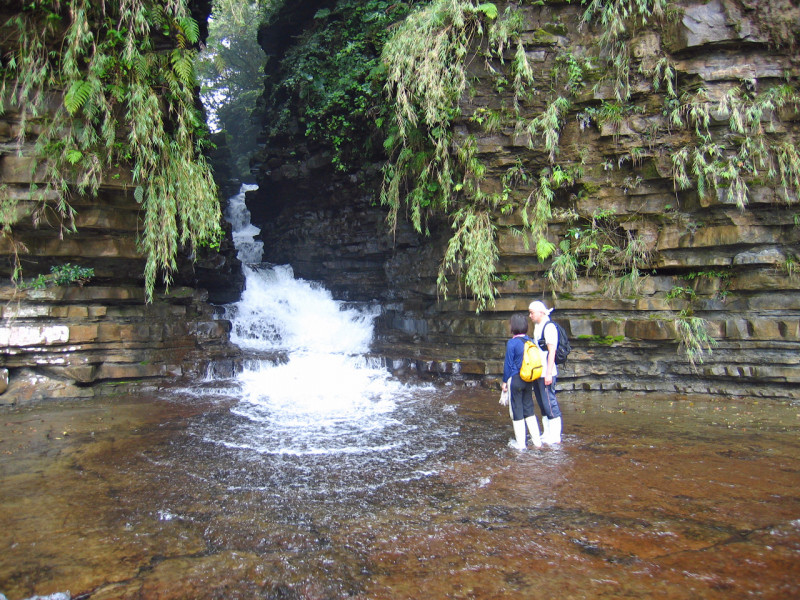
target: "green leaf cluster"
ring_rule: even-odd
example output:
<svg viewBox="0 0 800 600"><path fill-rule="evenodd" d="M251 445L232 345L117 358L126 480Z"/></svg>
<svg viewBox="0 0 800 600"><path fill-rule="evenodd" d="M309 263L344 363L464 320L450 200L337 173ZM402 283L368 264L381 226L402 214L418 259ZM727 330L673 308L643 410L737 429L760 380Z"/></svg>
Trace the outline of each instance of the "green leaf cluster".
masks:
<svg viewBox="0 0 800 600"><path fill-rule="evenodd" d="M193 246L220 235L220 212L211 170L202 153L206 134L204 119L196 107L194 63L200 28L188 13L185 0L133 0L122 3L100 3L89 0L31 0L24 3L22 11L1 27L4 34L18 40L16 50L5 49L0 76L0 108L19 112L20 121L17 141L22 149L25 140L34 140L35 173L45 173L44 190L55 194L55 202L47 192L38 195L44 199L35 219L47 209L55 211L65 231L74 230L74 210L70 203L75 194L96 194L111 170L130 170L142 208L143 224L138 243L146 259L145 284L147 299L151 299L158 276L169 286L180 246ZM4 232L9 233L11 221L3 221Z"/></svg>
<svg viewBox="0 0 800 600"><path fill-rule="evenodd" d="M530 101L536 80L520 34L524 24L521 11L508 7L504 12L467 0L436 0L412 13L384 46L383 57L387 70L387 88L395 113L394 127L385 144L391 155L385 168L381 202L389 208L388 224L396 228L398 215L405 207L416 230L426 231L427 218L437 214L449 217L453 230L438 278L439 292L448 297L448 273L456 273L459 282L476 298L479 311L495 299L496 289L490 284L496 277L497 250L492 216L498 208L503 215L519 209L526 230L525 243L533 238L540 261L548 258L556 248L545 236L552 216L551 204L559 192L573 186L581 166L562 167L556 164L561 131L573 103L569 97L557 96L540 115L526 122L519 119L521 102ZM479 159L474 137L454 139L452 123L460 117L459 102L469 88L468 65L482 54L488 76L494 79L499 90L509 86L514 95L511 110L495 112L478 106L470 120L488 131L503 128L509 114L518 135L529 135L531 148L536 148L541 136L551 164L535 176L519 163L511 166L503 178L502 192L487 194L481 187L487 169ZM559 61L559 72L563 73L565 90L574 96L583 86L583 74L589 63L570 55ZM521 185L534 188L524 202L515 198L515 189Z"/></svg>
<svg viewBox="0 0 800 600"><path fill-rule="evenodd" d="M90 267L83 267L66 263L66 264L53 266L49 275L45 275L41 274L31 281L20 285L20 289L44 289L50 284L58 286L66 286L74 283L82 286L94 277L94 269Z"/></svg>
<svg viewBox="0 0 800 600"><path fill-rule="evenodd" d="M407 15L414 1L360 0L338 0L334 5L316 12L314 27L307 29L281 60L281 64L268 67L276 80L270 87L265 121L272 126L267 136L271 140L279 140L291 135L298 126L310 144L329 150L336 169L346 171L372 157L380 158L383 150L376 133L386 124L387 106L383 97L384 69L380 59L380 53L393 25Z"/></svg>
<svg viewBox="0 0 800 600"><path fill-rule="evenodd" d="M450 218L453 231L438 275L438 290L447 298L449 283L448 274L456 274L460 290L462 285L476 298L478 311L494 300L496 290L493 285L498 254L492 213L499 206L508 207L510 191L522 173L519 169L505 178L503 193L487 194L480 186L487 170L478 157L474 138L453 139L452 123L459 117L459 100L468 88L467 65L482 41L488 42L489 54L502 61L505 49L513 45L517 48L512 65L515 102L534 78L518 34L522 21L518 12L509 9L501 15L493 3L476 3L470 0L435 0L413 12L396 30L383 48L383 59L387 72L386 88L395 115L385 146L390 156L385 168L381 202L389 208L388 224L395 229L400 212L405 208L416 231L427 232L427 220L435 214ZM487 115L486 127L498 127L497 114L477 111L473 120L481 123Z"/></svg>
<svg viewBox="0 0 800 600"><path fill-rule="evenodd" d="M705 356L713 351L713 347L718 344L710 333L710 327L707 320L693 315L691 309L685 309L679 312L674 322L679 344L678 348L681 353L685 355L692 367L696 367L697 363L703 363Z"/></svg>
<svg viewBox="0 0 800 600"><path fill-rule="evenodd" d="M616 294L636 295L639 290L641 274L646 268L650 260L649 253L641 237L632 226L626 226L618 220L613 210L597 210L588 218L573 216L574 222L558 245L559 253L552 262L546 276L556 290L581 275L597 277L607 281L609 290Z"/></svg>
<svg viewBox="0 0 800 600"><path fill-rule="evenodd" d="M703 89L683 94L679 110L671 119L675 125L691 129L699 141L681 146L672 154L673 172L676 188L680 190L695 188L699 196L703 197L713 192L722 195L726 201L742 209L748 204L750 195L749 182L763 179L776 183L780 194L788 205L800 201L800 156L796 144L775 136L778 115L783 111L800 114L800 87L797 82L780 84L757 94L747 81L740 87L734 87L717 102L712 102ZM724 140L710 130L712 112L717 118L727 118L732 136Z"/></svg>

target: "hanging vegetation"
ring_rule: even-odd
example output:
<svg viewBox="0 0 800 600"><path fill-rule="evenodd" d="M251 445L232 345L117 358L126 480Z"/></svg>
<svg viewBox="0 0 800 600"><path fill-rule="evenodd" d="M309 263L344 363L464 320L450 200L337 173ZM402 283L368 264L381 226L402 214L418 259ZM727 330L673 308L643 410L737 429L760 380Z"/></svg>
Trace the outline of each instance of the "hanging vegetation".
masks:
<svg viewBox="0 0 800 600"><path fill-rule="evenodd" d="M347 172L368 161L382 159L382 147L378 133L383 127L389 110L383 94L384 70L380 60L380 52L394 25L407 15L414 0L339 0L313 14L313 25L302 32L278 63L270 63L266 109L267 137L281 145L299 129L307 141L328 151L334 168L340 172ZM272 2L272 14L277 14L280 3Z"/></svg>
<svg viewBox="0 0 800 600"><path fill-rule="evenodd" d="M496 296L493 279L497 254L493 222L490 215L498 206L499 197L485 194L480 187L486 168L478 159L475 141L468 138L454 151L452 124L459 115L459 101L467 88L467 63L474 58L474 44L484 37L498 14L496 4L456 0L435 0L408 17L384 46L383 59L387 69L387 89L393 105L395 120L385 144L391 155L386 166L381 202L389 207L388 223L394 230L398 216L404 205L408 208L413 226L420 232L427 231L427 218L434 214L451 215L454 230L439 272L438 289L447 298L449 273L454 273L478 301L478 311ZM523 51L520 60L513 65L517 90L521 93L532 76ZM491 42L494 50L501 55L504 46L513 40L515 30L497 28Z"/></svg>
<svg viewBox="0 0 800 600"><path fill-rule="evenodd" d="M605 280L610 294L636 295L642 277L653 270L650 254L629 215L623 224L612 211L581 215L570 209L566 199L592 193L597 186L584 181L582 151L561 146L562 130L575 117L582 129L596 125L618 136L625 121L646 111L657 115L637 146L604 165L609 175L627 162L633 172L622 189L635 188L641 180L634 173L652 153L655 139L671 157L675 195L687 190L703 197L713 194L744 210L750 199L750 184L770 185L789 206L798 202L800 190L800 163L795 142L785 136L779 122L792 122L800 110L800 85L795 77L760 88L757 81L743 80L722 97L712 100L693 78L681 77L666 51L650 65L631 55L634 38L653 26L664 32L682 15L681 3L662 0L583 0L581 26L595 28L601 43L595 48L555 49L555 60L535 78L519 33L523 30L522 3L513 3L500 13L494 4L463 0L435 0L413 13L387 42L383 53L396 126L386 142L390 152L381 199L389 208L389 223L393 226L404 208L418 231L425 231L426 216L437 213L449 216L455 230L441 267L438 288L447 295L448 273L454 273L478 301L479 310L494 300L497 260L495 215L517 211L541 261L550 260L547 276L555 291L583 275ZM529 160L518 160L502 178L502 193L484 193L481 183L486 173L472 137L454 139L453 124L464 121L459 109L469 102L470 80L482 63L498 91L513 102L499 110L477 108L469 120L487 133L502 130L530 136L530 150L545 151L547 159L534 168ZM690 362L700 361L712 345L705 321L681 311L674 324ZM793 44L785 20L769 32L775 48ZM638 106L633 93L635 85L639 94L647 85L664 106ZM564 237L553 244L547 237L552 220L567 223ZM527 32L533 39L567 35L567 27L554 23L551 31ZM727 133L711 126L712 120L729 120ZM762 6L762 24L768 28L774 15ZM591 89L602 101L581 94ZM561 197L561 208L557 212L552 205Z"/></svg>
<svg viewBox="0 0 800 600"><path fill-rule="evenodd" d="M33 191L40 200L34 219L51 209L59 218L63 234L75 229L72 201L75 195L96 194L105 179L118 169L130 170L135 199L142 205L143 216L139 244L146 261L144 276L147 298L151 300L158 276L169 286L180 246L217 245L221 235L219 207L214 180L203 153L207 128L196 104L194 63L199 34L198 23L188 15L185 0L124 0L119 2L28 0L18 14L2 26L3 48L0 88L0 110L19 113L17 144L20 152L28 152L33 141L35 182L42 184ZM2 235L13 236L9 196L2 198Z"/></svg>

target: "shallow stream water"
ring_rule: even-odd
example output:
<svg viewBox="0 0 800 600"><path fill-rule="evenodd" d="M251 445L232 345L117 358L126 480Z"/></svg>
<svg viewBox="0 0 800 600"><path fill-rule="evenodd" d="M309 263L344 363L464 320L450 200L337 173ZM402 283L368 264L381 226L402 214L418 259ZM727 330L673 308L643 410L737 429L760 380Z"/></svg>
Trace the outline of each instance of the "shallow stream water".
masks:
<svg viewBox="0 0 800 600"><path fill-rule="evenodd" d="M345 440L313 442L316 425L308 422L309 438L280 452L284 442L258 440L248 433L252 420L237 413L240 402L212 383L200 391L167 390L156 395L8 410L0 418L0 591L12 600L67 591L75 598L274 598L278 599L513 598L791 598L800 595L800 406L772 401L612 395L562 395L565 431L563 445L520 453L507 446L512 429L506 412L490 390L428 386L397 402L390 424L361 452Z"/></svg>

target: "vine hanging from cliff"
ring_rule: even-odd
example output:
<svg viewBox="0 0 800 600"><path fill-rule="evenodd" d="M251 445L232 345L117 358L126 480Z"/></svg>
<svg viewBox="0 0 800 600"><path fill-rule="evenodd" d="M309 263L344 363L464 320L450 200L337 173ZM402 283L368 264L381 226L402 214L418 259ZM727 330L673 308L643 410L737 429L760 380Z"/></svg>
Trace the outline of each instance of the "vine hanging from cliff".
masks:
<svg viewBox="0 0 800 600"><path fill-rule="evenodd" d="M648 132L649 141L642 135L642 146L649 145L658 134L664 136L673 167L672 177L676 194L692 189L700 198L708 199L716 196L721 203L733 205L744 211L752 196L751 185L774 188L776 200L792 205L800 201L800 155L789 129L779 123L794 120L800 112L800 82L787 76L783 82L741 79L720 96L712 98L707 89L681 74L666 52L649 64L639 59L638 69L632 68L631 43L638 31L656 22L664 28L681 13L681 4L661 0L616 0L609 2L591 0L584 13L582 21L598 26L609 67L607 81L612 81L619 107L626 105L631 97L632 79L641 86L649 81L652 89L663 96L662 125ZM691 363L703 362L704 353L710 353L715 342L709 332L709 322L682 310L674 320L679 346ZM761 19L767 36L775 47L794 45L792 31L796 35L800 29L795 22L793 29L785 20ZM609 119L602 111L589 109L582 114L594 114L589 120ZM758 3L757 15L773 14L766 4ZM672 131L682 131L688 134L676 144ZM565 260L558 257L552 266L556 268ZM719 126L727 120L727 132Z"/></svg>
<svg viewBox="0 0 800 600"><path fill-rule="evenodd" d="M383 57L387 70L387 90L394 108L395 123L385 145L391 156L385 168L381 202L389 207L388 222L393 230L403 206L410 212L411 221L417 232L427 231L427 218L436 214L450 216L454 231L439 270L438 290L446 299L448 290L448 273L455 273L477 300L478 311L494 300L496 293L493 281L497 256L494 225L491 216L501 198L484 192L481 187L486 167L478 160L475 142L468 137L454 150L452 123L459 115L459 101L467 88L467 66L476 56L475 47L479 40L488 40L493 52L500 57L507 45L516 41L518 50L513 61L515 98L522 94L526 85L533 81L533 74L517 34L521 20L510 10L499 21L496 4L460 0L435 0L411 14L384 46Z"/></svg>
<svg viewBox="0 0 800 600"><path fill-rule="evenodd" d="M135 199L143 206L143 224L139 242L146 261L144 276L147 298L151 299L158 274L169 285L180 245L216 244L221 234L219 206L211 170L202 153L205 137L205 123L196 106L193 46L199 41L199 25L188 15L185 0L129 0L118 3L94 2L90 0L32 0L0 30L6 39L16 41L17 50L3 54L0 87L0 110L18 114L17 146L21 154L31 153L35 159L32 169L32 189L40 200L34 219L54 209L65 232L75 230L73 195L96 194L105 179L130 170ZM14 220L4 209L3 232L9 236Z"/></svg>
<svg viewBox="0 0 800 600"><path fill-rule="evenodd" d="M638 65L638 73L650 78L654 92L663 90L667 132L673 128L686 130L694 134L696 141L680 144L672 150L673 176L676 190L695 189L702 198L713 191L724 195L728 202L744 209L750 198L748 181L759 180L772 183L786 202L791 204L798 201L800 192L800 162L794 143L776 139L776 123L800 111L800 86L797 81L788 79L780 84L769 83L760 91L757 79L741 79L739 84L717 99L711 99L704 87L686 83L682 92L677 69L665 53L653 66ZM601 45L607 50L608 72L619 103L627 102L631 95L631 79L635 74L631 63L630 50L632 37L645 26L659 23L664 26L679 16L680 4L664 0L617 0L606 2L593 0L584 2L583 22L599 26ZM770 37L777 46L787 43L786 23L776 23ZM731 136L720 136L713 128L713 123L728 119ZM768 10L761 6L759 14ZM795 23L795 33L800 32Z"/></svg>
<svg viewBox="0 0 800 600"><path fill-rule="evenodd" d="M389 207L389 223L394 226L404 210L418 231L425 231L428 216L439 214L449 218L454 230L438 277L440 292L447 293L447 275L454 272L478 300L479 310L495 297L493 260L476 260L479 251L495 257L493 214L518 210L528 234L533 237L540 260L552 260L547 274L555 290L584 275L606 279L611 294L635 294L641 278L652 272L651 251L636 227L636 217L598 219L594 214L571 214L569 209L554 208L597 188L596 181L584 180L581 148L562 149L562 131L575 116L582 130L594 123L611 133L615 145L622 134L640 138L623 155L607 157L603 169L609 182L626 161L633 173L618 185L627 192L643 180L637 171L645 161L655 160L654 144L671 157L675 197L681 199L685 190L745 209L751 198L751 186L772 186L776 197L791 205L799 201L800 163L792 127L800 106L799 81L788 76L784 82L743 80L712 100L696 79L678 71L663 41L682 14L682 4L665 0L583 0L581 25L596 28L600 46L563 47L569 28L558 23L525 35L556 54L550 76L536 82L519 33L524 27L522 3L513 3L501 15L493 4L462 0L438 0L412 14L387 43L383 53L388 75L387 89L396 112L395 126L386 143L391 155L386 168L381 200ZM475 137L453 133L470 86L467 72L477 77L476 61L482 60L494 77L499 94L513 89L513 108L478 107L468 120L491 132L513 129L518 138L528 135L532 152L546 151L546 159L534 167L528 160L510 167L501 192L486 193L486 167L481 163ZM691 347L697 360L713 345L705 342L700 318L679 332L685 347ZM632 51L654 26L663 34L654 41L657 55L644 59ZM576 223L561 240L550 241L547 226L553 221ZM634 99L649 86L662 105L637 106ZM520 104L540 108L543 95L547 99L537 114L521 119ZM769 37L778 45L791 45L784 26L777 34ZM648 130L634 131L628 124L649 119ZM524 201L513 180L532 191ZM585 70L594 84L591 95L583 76ZM511 173L525 171L524 181ZM607 251L597 255L596 244Z"/></svg>

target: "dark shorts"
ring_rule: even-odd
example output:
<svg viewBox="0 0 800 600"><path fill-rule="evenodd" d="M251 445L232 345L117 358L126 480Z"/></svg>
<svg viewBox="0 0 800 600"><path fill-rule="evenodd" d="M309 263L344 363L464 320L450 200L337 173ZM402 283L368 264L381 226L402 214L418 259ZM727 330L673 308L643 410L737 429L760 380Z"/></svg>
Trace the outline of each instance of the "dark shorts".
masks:
<svg viewBox="0 0 800 600"><path fill-rule="evenodd" d="M535 415L533 399L534 382L525 382L517 374L511 377L511 398L510 403L512 411L512 418L516 421Z"/></svg>
<svg viewBox="0 0 800 600"><path fill-rule="evenodd" d="M561 412L557 401L555 388L557 378L553 377L551 385L545 385L543 376L533 382L533 390L536 396L537 401L543 416L550 418L556 418L561 417Z"/></svg>

